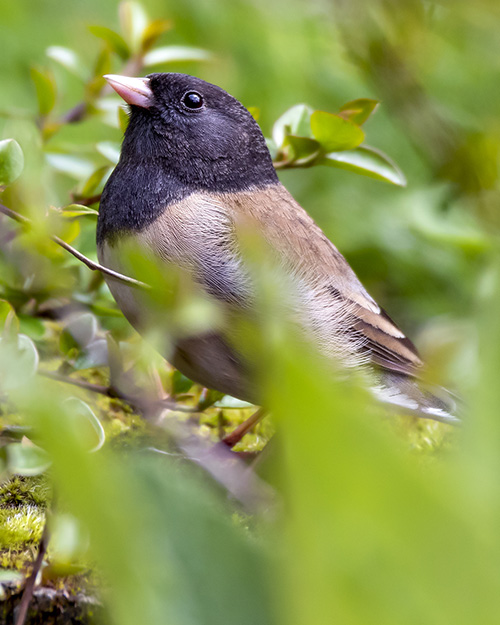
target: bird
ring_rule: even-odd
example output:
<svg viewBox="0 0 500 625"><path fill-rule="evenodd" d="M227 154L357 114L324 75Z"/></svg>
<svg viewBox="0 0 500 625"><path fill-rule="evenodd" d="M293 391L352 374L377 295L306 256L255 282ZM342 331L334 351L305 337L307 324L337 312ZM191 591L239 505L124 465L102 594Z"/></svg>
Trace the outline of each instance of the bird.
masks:
<svg viewBox="0 0 500 625"><path fill-rule="evenodd" d="M119 161L105 184L100 203L97 230L97 257L103 266L119 271L123 269L124 243L132 241L162 264L186 269L200 290L227 311L226 324L231 324L233 310L251 311L255 304L252 282L242 251L241 224L252 223L273 254L274 263L287 275L295 291L290 303L296 324L324 356L349 368L369 369L372 373L370 389L378 399L424 418L455 424L454 403L447 394L428 390L420 380L423 363L414 345L369 294L341 253L279 180L261 128L249 112L239 101L220 87L193 76L176 73L154 73L142 78L108 74L104 78L129 106L129 120L123 139ZM261 394L242 353L231 341L231 328L217 327L191 336L178 336L166 357L183 375L204 386L260 406ZM105 275L110 290L127 320L141 333L148 312L133 288Z"/></svg>

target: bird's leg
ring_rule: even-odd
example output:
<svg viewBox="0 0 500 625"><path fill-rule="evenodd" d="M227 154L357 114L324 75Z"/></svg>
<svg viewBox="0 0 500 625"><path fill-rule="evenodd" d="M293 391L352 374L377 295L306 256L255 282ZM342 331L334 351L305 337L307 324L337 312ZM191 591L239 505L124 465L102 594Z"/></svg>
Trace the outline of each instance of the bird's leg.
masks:
<svg viewBox="0 0 500 625"><path fill-rule="evenodd" d="M231 448L235 446L243 437L249 431L264 417L266 413L263 408L259 408L256 412L251 415L250 417L237 427L229 434L223 438L221 442Z"/></svg>

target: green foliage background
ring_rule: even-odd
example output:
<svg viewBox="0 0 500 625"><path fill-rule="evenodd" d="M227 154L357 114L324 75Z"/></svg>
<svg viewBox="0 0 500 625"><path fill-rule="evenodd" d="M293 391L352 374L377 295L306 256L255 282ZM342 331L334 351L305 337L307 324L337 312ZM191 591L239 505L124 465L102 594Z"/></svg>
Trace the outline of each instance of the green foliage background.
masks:
<svg viewBox="0 0 500 625"><path fill-rule="evenodd" d="M497 378L500 363L498 245L499 208L498 151L500 140L498 75L500 10L494 0L440 2L335 0L331 2L208 0L142 3L150 17L173 20L158 44L188 46L211 51L209 61L173 63L151 69L192 73L222 86L246 105L260 109L259 123L268 137L278 116L299 102L330 113L358 97L382 101L364 127L370 143L388 154L403 169L408 185L403 188L328 167L294 168L280 172L281 179L348 259L370 292L415 340L429 366L429 378L452 386L465 398L464 424L458 433L438 424L387 415L367 399L355 380L340 384L284 330L276 333L272 314L262 322L267 343L259 348L270 369L268 393L278 433L244 478L234 460L210 456L211 442L249 413L216 403L148 352L117 313L102 280L47 240L54 232L93 259L95 218L64 219L47 208L68 206L91 172L73 165L67 176L45 158L47 153L75 156L97 167L111 166L96 144L120 139L121 131L105 124L99 115L63 127L43 144L31 67L50 68L57 86L54 120L83 99L83 82L45 56L49 45L75 49L87 68L92 67L101 44L86 26L95 24L119 29L116 2L0 2L0 139L15 138L24 150L25 167L21 177L1 194L0 202L35 221L36 227L19 235L12 250L6 233L20 230L3 216L0 226L2 340L0 344L4 479L40 472L47 461L57 498L45 583L71 585L71 572L83 573L84 583L104 597L106 613L116 623L160 622L189 623L497 623L500 578L499 397ZM42 369L107 387L114 343L126 352L122 364L133 367L139 387L152 389L150 364L175 401L198 410L190 417L171 411L161 423L145 423L121 400L75 391L92 411L78 420L67 402L68 386L33 373L37 364L28 347L21 357L8 339L18 332L36 344ZM49 498L35 498L36 515L24 506L14 522L15 487L7 480L2 488L2 567L29 570L30 546L40 539L40 513ZM81 306L77 332L46 312L75 301ZM269 437L270 425L263 425L241 449L258 450ZM49 454L40 460L17 442L25 432ZM101 423L108 439L101 450L90 454ZM119 73L124 64L114 54L110 70ZM220 468L236 477L233 485L221 478ZM173 455L148 453L151 446Z"/></svg>

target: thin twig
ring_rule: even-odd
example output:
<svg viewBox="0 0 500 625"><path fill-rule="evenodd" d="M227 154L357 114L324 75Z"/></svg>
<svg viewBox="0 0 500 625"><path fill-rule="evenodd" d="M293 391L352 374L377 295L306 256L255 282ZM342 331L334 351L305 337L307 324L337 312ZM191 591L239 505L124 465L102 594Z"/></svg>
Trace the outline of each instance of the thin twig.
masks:
<svg viewBox="0 0 500 625"><path fill-rule="evenodd" d="M151 289L150 285L125 275L103 266L98 263L93 261L64 241L56 235L50 235L50 238L57 244L83 263L90 269L94 271L98 271L116 280L137 288L146 289ZM0 203L0 213L1 213L16 221L25 225L32 226L32 221Z"/></svg>
<svg viewBox="0 0 500 625"><path fill-rule="evenodd" d="M88 105L84 102L80 102L61 116L60 123L65 124L78 122L83 120L86 116L88 109Z"/></svg>
<svg viewBox="0 0 500 625"><path fill-rule="evenodd" d="M265 416L266 412L264 408L260 408L250 416L250 417L237 427L229 434L222 439L222 442L230 448L234 447L243 437L247 433Z"/></svg>
<svg viewBox="0 0 500 625"><path fill-rule="evenodd" d="M92 392L110 397L117 397L117 394L113 394L111 388L103 385L99 385L75 378L71 378L55 372L39 370L38 373L44 377L75 386Z"/></svg>
<svg viewBox="0 0 500 625"><path fill-rule="evenodd" d="M23 592L15 625L24 625L25 623L30 603L33 596L33 592L37 577L40 571L47 548L49 539L47 520L46 520L39 545L39 549L37 557L33 565L33 569L30 576L27 580Z"/></svg>
<svg viewBox="0 0 500 625"><path fill-rule="evenodd" d="M175 411L182 412L193 413L198 412L198 408L181 405L168 399L164 399L152 401L146 400L126 394L112 387L108 386L94 384L81 379L73 378L54 372L40 370L38 373L43 376L63 383L72 385L94 393L101 394L114 399L120 399L134 406L143 407L146 403L149 408L153 407L158 408L167 408Z"/></svg>

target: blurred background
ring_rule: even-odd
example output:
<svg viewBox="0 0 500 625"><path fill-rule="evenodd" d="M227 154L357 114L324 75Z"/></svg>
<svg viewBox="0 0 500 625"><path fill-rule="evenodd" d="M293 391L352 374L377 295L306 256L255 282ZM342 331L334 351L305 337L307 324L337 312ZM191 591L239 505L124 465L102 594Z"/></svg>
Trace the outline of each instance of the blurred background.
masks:
<svg viewBox="0 0 500 625"><path fill-rule="evenodd" d="M500 353L498 269L500 105L500 5L493 0L461 1L261 0L144 0L139 9L110 2L0 1L0 140L14 138L24 151L24 173L0 197L2 204L32 219L36 227L25 231L2 215L0 223L1 250L2 390L3 464L1 552L8 596L18 597L41 536L47 505L55 517L43 584L57 590L84 586L88 595L104 597L105 612L97 622L254 623L497 623L500 579L500 483L499 372ZM141 346L99 278L46 239L55 232L92 259L96 259L91 195L98 194L115 161L124 122L117 112L118 101L103 90L101 73L119 73L137 61L136 39L150 20L161 20L149 53L175 45L139 70L188 72L223 87L248 107L256 107L264 136L271 137L274 121L299 102L330 113L358 97L381 102L364 127L368 143L383 151L401 168L408 183L403 187L330 167L292 168L279 173L283 182L346 257L370 293L417 344L434 378L465 397L465 426L458 432L439 424L396 416L388 420L355 385L333 383L313 356L282 339L266 346L276 365L269 385L275 425L265 424L241 444L240 451L259 452L278 426L278 434L250 466L234 464L236 487L220 477L220 468L237 460L227 457L192 463L207 453L204 445L248 416L248 410L228 398L210 397ZM116 347L122 352L120 368L133 363L138 384L150 388L159 382L169 397L194 409L188 418L173 410L157 432L136 407L106 395ZM58 376L74 377L102 390L78 388L82 425L73 428L66 384L33 375L37 368ZM12 328L27 339L22 357L6 348ZM26 451L23 435L41 445L43 460ZM172 424L177 419L192 429L179 431ZM48 210L70 206L65 217ZM87 103L80 120L76 106Z"/></svg>

